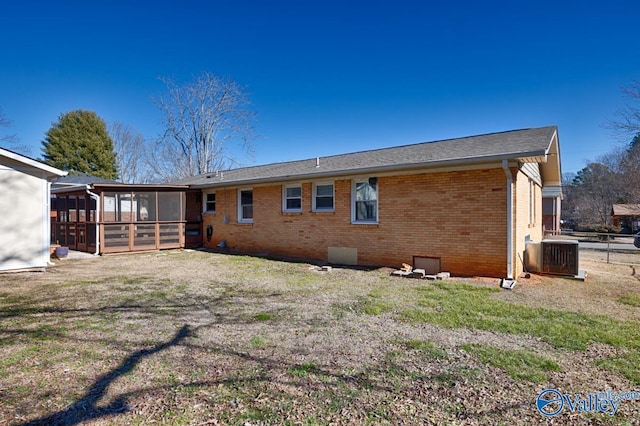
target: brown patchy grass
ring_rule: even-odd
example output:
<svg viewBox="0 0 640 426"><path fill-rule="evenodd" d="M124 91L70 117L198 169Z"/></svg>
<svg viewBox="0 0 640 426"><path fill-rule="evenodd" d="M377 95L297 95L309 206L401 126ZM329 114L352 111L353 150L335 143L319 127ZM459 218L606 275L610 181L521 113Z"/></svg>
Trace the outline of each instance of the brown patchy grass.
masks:
<svg viewBox="0 0 640 426"><path fill-rule="evenodd" d="M602 361L640 351L631 344L625 346L624 335L608 343L595 339L584 350L549 343L544 334L504 331L489 323L488 327L443 325L428 315L445 313L452 306L436 298L460 285L463 296L471 292L497 306L511 306L578 315L578 321L609 321L621 324L620 333L640 324L640 309L637 305L640 283L631 265L640 265L638 252L614 258L615 264L605 264L599 252L581 252L581 267L590 271L586 282L539 276L519 280L514 291L497 290L497 279L454 279L442 287L426 281L390 278L387 270L334 269L332 273L321 273L304 264L192 251L167 252L105 257L79 261L66 260L44 273L0 275L0 424L254 424L535 424L548 422L535 409L535 400L540 390L551 387L567 392L630 391L640 386L634 375ZM636 424L640 415L640 401L624 401L616 416L563 413L554 420L559 424L592 422L598 424ZM513 370L519 360L530 361L532 371ZM424 320L406 319L417 312L426 315Z"/></svg>

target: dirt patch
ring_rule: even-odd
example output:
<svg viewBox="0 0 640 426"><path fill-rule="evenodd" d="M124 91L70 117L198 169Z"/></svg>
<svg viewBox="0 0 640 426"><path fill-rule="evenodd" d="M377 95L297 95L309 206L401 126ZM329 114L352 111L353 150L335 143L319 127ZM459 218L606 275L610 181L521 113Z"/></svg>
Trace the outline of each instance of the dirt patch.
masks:
<svg viewBox="0 0 640 426"><path fill-rule="evenodd" d="M530 278L520 278L513 291L500 293L497 297L501 299L532 306L566 310L591 314L612 316L618 319L627 320L640 320L640 309L620 303L619 299L627 295L640 292L640 252L627 253L611 253L610 258L612 263L606 263L606 252L581 250L580 255L580 268L587 271L587 277L585 281L557 276L532 274Z"/></svg>
<svg viewBox="0 0 640 426"><path fill-rule="evenodd" d="M192 251L170 251L80 260L63 260L46 272L0 276L0 424L8 424L398 424L540 424L548 422L535 408L536 396L544 388L556 388L568 392L631 391L639 385L597 363L624 353L625 349L597 342L581 352L554 347L535 336L462 327L444 328L425 322L404 321L400 312L409 295L433 285L425 281L391 278L386 270L366 271L336 268L326 274L304 264ZM636 323L640 320L640 308L619 302L621 297L639 291L639 282L626 264L605 264L595 255L581 254L581 267L590 271L586 282L543 276L519 280L513 291L498 290L489 297L517 305L583 313ZM469 344L485 345L507 351L533 353L558 362L561 370L548 372L544 383L515 379L502 369L488 364L462 347ZM558 423L635 423L640 416L640 401L624 401L615 415L565 412L551 421ZM480 287L499 288L497 279L455 280Z"/></svg>

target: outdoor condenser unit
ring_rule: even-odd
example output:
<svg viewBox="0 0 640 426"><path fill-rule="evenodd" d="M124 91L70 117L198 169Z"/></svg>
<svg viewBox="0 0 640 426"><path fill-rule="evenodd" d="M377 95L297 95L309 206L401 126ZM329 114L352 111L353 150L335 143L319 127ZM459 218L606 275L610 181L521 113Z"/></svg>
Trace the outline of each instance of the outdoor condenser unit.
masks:
<svg viewBox="0 0 640 426"><path fill-rule="evenodd" d="M526 247L525 254L525 267L528 272L535 272L551 274L575 276L579 275L579 250L578 241L572 240L543 240L540 242L529 242Z"/></svg>

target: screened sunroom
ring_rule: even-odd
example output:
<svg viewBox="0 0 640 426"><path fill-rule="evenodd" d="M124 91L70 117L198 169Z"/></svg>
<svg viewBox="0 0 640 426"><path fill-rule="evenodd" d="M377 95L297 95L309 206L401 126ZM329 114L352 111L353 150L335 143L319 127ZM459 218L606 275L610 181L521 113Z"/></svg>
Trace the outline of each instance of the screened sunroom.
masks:
<svg viewBox="0 0 640 426"><path fill-rule="evenodd" d="M185 246L186 206L186 186L166 185L141 185L106 183L97 183L88 185L57 187L52 188L51 217L51 243L63 245L75 250L100 254L161 249L181 248Z"/></svg>

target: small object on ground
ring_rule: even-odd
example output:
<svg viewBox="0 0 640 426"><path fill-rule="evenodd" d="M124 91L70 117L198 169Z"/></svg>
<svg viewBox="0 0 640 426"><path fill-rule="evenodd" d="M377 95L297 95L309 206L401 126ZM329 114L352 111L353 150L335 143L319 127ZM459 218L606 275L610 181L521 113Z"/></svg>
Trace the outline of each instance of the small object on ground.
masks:
<svg viewBox="0 0 640 426"><path fill-rule="evenodd" d="M516 284L516 280L515 279L505 278L501 280L501 284L500 285L501 287L506 289L510 289L510 290L514 288Z"/></svg>
<svg viewBox="0 0 640 426"><path fill-rule="evenodd" d="M578 274L574 278L578 280L585 281L587 277L587 271L582 269L579 269Z"/></svg>
<svg viewBox="0 0 640 426"><path fill-rule="evenodd" d="M55 248L55 256L60 259L66 258L68 256L69 252L69 248L65 246L60 246Z"/></svg>
<svg viewBox="0 0 640 426"><path fill-rule="evenodd" d="M415 269L411 271L411 275L409 275L413 278L424 278L425 276L425 270L423 269Z"/></svg>
<svg viewBox="0 0 640 426"><path fill-rule="evenodd" d="M433 280L442 280L449 279L451 276L450 272L441 272L435 275L430 274L426 274L425 269L416 269L408 270L404 269L396 270L391 273L392 276L397 276L402 277L422 279Z"/></svg>
<svg viewBox="0 0 640 426"><path fill-rule="evenodd" d="M526 266L524 262L520 253L518 253L518 257L520 260L523 266L524 274L523 273L523 278L530 278L531 275L530 274L527 270Z"/></svg>

